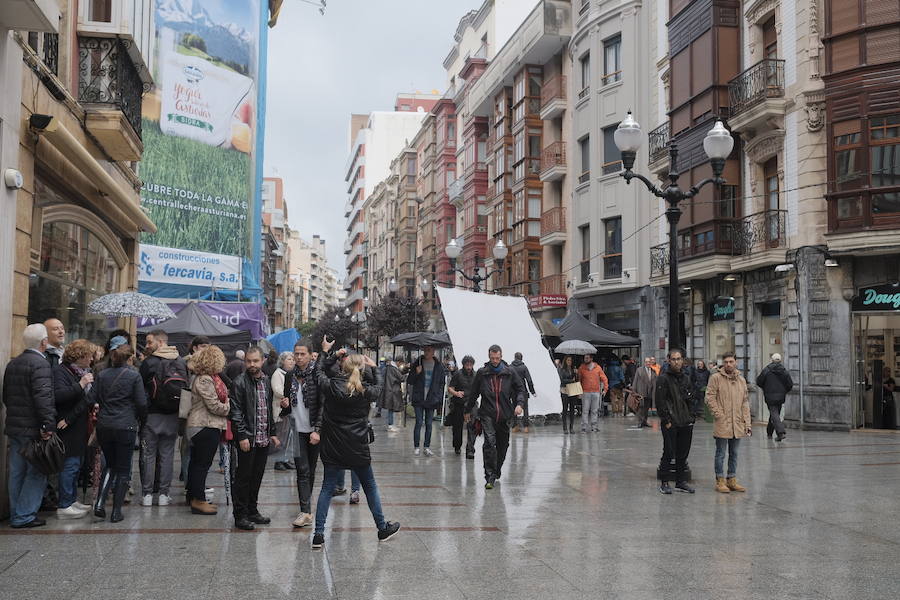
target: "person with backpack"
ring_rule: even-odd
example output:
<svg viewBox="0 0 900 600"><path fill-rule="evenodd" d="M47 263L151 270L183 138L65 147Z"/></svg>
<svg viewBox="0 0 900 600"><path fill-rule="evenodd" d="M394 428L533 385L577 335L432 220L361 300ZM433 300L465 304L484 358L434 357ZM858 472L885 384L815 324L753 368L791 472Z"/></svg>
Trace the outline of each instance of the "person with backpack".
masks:
<svg viewBox="0 0 900 600"><path fill-rule="evenodd" d="M791 376L782 364L782 355L774 352L771 356L771 363L765 367L756 379L756 385L763 390L764 396L769 412L769 418L767 426L767 437L771 439L773 432L777 434L776 441L783 441L786 436L786 430L781 417L781 411L787 395L793 388L793 382Z"/></svg>
<svg viewBox="0 0 900 600"><path fill-rule="evenodd" d="M149 405L147 417L141 428L141 462L142 506L152 506L157 457L160 463L158 504L163 507L171 503L170 489L173 473L174 450L179 428L179 411L181 392L188 387L188 375L185 361L180 357L176 348L168 345L168 334L161 330L155 330L147 335L146 342L147 357L139 368Z"/></svg>

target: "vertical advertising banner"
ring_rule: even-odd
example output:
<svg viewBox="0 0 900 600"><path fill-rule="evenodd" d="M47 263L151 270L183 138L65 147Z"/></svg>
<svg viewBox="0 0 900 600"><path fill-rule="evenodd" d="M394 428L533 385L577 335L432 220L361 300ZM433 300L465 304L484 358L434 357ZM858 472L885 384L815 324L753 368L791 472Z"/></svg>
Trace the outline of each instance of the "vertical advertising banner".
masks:
<svg viewBox="0 0 900 600"><path fill-rule="evenodd" d="M157 296L181 297L196 294L196 287L210 290L241 289L242 283L234 278L234 268L187 268L192 265L212 265L206 258L214 254L220 267L252 258L253 238L254 185L256 169L258 89L260 58L260 0L156 0L154 79L157 87L143 101L143 134L144 152L140 167L142 203L159 230L142 236L139 270L142 290Z"/></svg>

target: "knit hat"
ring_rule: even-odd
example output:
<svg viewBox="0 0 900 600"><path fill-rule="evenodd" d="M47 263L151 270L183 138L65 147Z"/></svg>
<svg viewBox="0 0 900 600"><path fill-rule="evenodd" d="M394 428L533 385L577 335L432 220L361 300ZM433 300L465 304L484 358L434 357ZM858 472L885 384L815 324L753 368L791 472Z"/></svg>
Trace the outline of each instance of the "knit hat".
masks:
<svg viewBox="0 0 900 600"><path fill-rule="evenodd" d="M772 361L775 362L781 362L782 358L781 354L777 353L773 353L771 357Z"/></svg>

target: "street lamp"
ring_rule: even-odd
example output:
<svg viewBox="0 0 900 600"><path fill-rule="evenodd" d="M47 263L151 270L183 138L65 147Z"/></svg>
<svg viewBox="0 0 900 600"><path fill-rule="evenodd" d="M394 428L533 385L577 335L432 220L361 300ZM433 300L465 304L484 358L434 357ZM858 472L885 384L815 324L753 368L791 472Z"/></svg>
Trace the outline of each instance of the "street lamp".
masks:
<svg viewBox="0 0 900 600"><path fill-rule="evenodd" d="M676 169L677 145L673 140L669 145L669 184L663 188L658 187L647 178L632 171L636 157L644 136L639 124L635 121L630 111L625 120L621 122L614 133L614 141L620 151L624 170L621 175L629 185L632 179L640 179L654 196L664 199L667 203L666 216L669 226L669 305L668 324L669 348L681 348L683 342L680 338L677 251L677 226L682 212L678 204L683 200L693 198L703 186L710 183L721 185L726 182L721 176L725 165L725 161L732 151L734 140L721 121L716 121L715 125L706 135L703 145L712 167L714 177L705 179L685 192L677 184L679 176Z"/></svg>
<svg viewBox="0 0 900 600"><path fill-rule="evenodd" d="M481 283L489 279L492 275L502 272L504 262L508 254L508 249L501 239L498 239L496 244L492 249L493 258L498 262L498 268L491 271L483 275L479 266L480 257L477 251L475 255L474 272L472 275L468 275L461 269L456 269L456 259L460 256L462 248L455 239L451 240L444 249L451 263L451 268L448 274L458 273L465 279L473 283L473 291L477 293L481 291Z"/></svg>
<svg viewBox="0 0 900 600"><path fill-rule="evenodd" d="M388 288L389 294L394 295L399 289L399 285L395 278L391 278L391 279L388 284Z"/></svg>
<svg viewBox="0 0 900 600"><path fill-rule="evenodd" d="M775 273L784 273L795 271L794 285L797 309L799 341L798 351L799 381L800 426L802 430L805 425L805 412L803 342L804 327L801 308L800 289L800 276L799 269L801 264L799 260L802 256L802 251L809 250L822 254L824 258L823 265L828 268L839 267L838 263L824 247L812 245L804 245L796 249L786 257L790 261L775 266Z"/></svg>

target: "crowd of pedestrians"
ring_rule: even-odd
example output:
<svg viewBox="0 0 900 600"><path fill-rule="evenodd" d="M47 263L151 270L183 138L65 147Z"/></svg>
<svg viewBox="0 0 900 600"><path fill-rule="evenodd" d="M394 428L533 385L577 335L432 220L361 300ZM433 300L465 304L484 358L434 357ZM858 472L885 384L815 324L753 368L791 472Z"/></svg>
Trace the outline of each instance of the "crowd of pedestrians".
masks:
<svg viewBox="0 0 900 600"><path fill-rule="evenodd" d="M9 490L12 528L31 528L46 524L37 514L50 495L59 519L105 518L121 522L130 491L135 444L139 442L137 496L140 506L172 505L175 448L179 446L186 504L193 515L217 515L206 480L218 451L220 472L225 473L236 528L249 530L272 521L259 510L259 492L271 454L275 471L295 471L299 513L292 523L295 528L313 527L313 548L322 547L331 497L346 494L345 477L351 472L350 503L357 504L363 492L382 541L396 534L400 524L385 519L368 446L374 439L373 410L384 416L387 431L395 434L409 402L416 418L412 431L414 456L432 457L432 429L436 411L447 404L443 424L451 426L454 454L475 459L477 437L481 435L485 489L493 489L502 476L512 432L530 432L529 400L537 391L521 352L508 364L499 345L489 347L485 364L476 369L475 358L439 361L433 347L424 347L420 357L408 364L398 357L377 364L366 356L333 349L333 340L300 340L291 352L265 354L258 346L238 350L229 362L222 350L200 335L182 358L163 330L150 331L139 355L125 330L113 331L102 348L82 338L65 344L65 329L58 319L28 326L21 335L25 351L8 363L3 384L7 435L10 441ZM747 383L739 373L734 353L725 353L711 370L702 360L692 364L674 347L660 366L651 355L639 362L628 356L565 356L557 361L563 434L573 434L579 410L582 433L598 432L600 417L634 412L640 428L650 428L649 415L655 409L662 435L662 453L658 470L660 493L694 492L688 462L696 420L705 414L713 421L715 490L723 494L747 490L736 481L740 439L752 435ZM786 434L779 412L793 384L777 353L755 380L769 408L768 436L782 442ZM49 440L58 435L65 450L59 473L48 478L20 452L35 440ZM96 490L92 506L78 502L78 485L88 479ZM322 463L322 480L314 512L312 501L318 463Z"/></svg>

